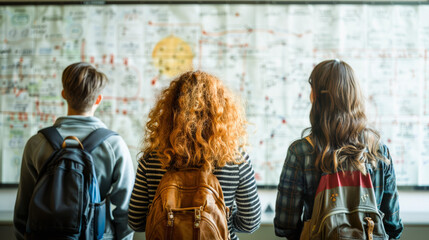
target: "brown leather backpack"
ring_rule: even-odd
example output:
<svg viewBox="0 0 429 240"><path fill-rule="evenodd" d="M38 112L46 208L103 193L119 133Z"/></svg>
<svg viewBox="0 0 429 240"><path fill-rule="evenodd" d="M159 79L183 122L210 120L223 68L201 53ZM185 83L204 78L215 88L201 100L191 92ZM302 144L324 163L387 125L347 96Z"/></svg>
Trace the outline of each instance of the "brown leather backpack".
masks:
<svg viewBox="0 0 429 240"><path fill-rule="evenodd" d="M219 181L212 173L206 172L196 169L186 169L188 170L167 171L162 178L158 187L153 201L149 208L146 224L146 240L159 239L214 239L230 239L228 228L227 220L229 216L229 210L225 204L222 190Z"/></svg>

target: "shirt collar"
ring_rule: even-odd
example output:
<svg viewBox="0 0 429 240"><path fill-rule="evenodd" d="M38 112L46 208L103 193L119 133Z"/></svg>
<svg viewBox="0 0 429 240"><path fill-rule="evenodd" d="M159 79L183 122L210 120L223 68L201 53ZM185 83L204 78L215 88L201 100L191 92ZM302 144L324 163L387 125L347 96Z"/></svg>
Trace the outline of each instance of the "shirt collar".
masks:
<svg viewBox="0 0 429 240"><path fill-rule="evenodd" d="M99 119L97 117L91 116L85 116L73 115L71 116L66 116L60 117L55 121L54 126L57 127L58 127L62 125L66 125L73 124L71 125L78 124L97 125L100 127L102 127L107 128L105 124Z"/></svg>

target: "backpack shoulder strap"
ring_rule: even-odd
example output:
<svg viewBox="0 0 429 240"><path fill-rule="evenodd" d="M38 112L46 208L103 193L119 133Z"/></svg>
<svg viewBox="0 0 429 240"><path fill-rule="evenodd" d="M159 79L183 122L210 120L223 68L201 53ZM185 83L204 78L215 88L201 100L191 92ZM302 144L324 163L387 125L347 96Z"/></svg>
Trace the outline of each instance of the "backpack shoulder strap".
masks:
<svg viewBox="0 0 429 240"><path fill-rule="evenodd" d="M82 144L85 150L86 151L90 153L99 145L105 140L111 136L115 135L119 135L117 133L113 131L106 128L98 128L92 132L83 140Z"/></svg>
<svg viewBox="0 0 429 240"><path fill-rule="evenodd" d="M54 149L55 150L57 150L61 148L61 145L63 141L63 137L61 136L56 128L57 127L52 126L39 130L38 132L43 134L50 144Z"/></svg>

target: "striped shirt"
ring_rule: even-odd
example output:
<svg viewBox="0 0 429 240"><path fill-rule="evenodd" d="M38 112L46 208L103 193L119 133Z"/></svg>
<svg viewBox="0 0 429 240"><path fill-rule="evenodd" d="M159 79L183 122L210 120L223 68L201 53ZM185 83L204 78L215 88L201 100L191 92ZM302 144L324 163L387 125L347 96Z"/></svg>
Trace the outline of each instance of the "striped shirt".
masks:
<svg viewBox="0 0 429 240"><path fill-rule="evenodd" d="M281 237L286 237L291 240L300 238L303 222L311 218L316 192L321 177L321 173L315 166L315 151L308 141L303 138L294 142L289 147L280 178L277 195L275 216L274 220L275 234ZM383 145L380 148L380 153L390 161L389 165L379 159L377 169L368 168L374 188L377 205L380 211L384 213L383 223L386 231L390 239L398 239L403 231L403 225L399 213L399 203L395 173L392 160L387 146Z"/></svg>
<svg viewBox="0 0 429 240"><path fill-rule="evenodd" d="M261 209L253 169L250 161L248 155L244 153L243 156L245 161L238 165L227 165L219 169L214 169L214 174L219 180L224 196L225 204L230 210L230 217L228 220L228 227L230 234L232 240L239 239L234 232L246 232L251 233L258 229L261 221ZM153 155L139 160L135 183L130 202L128 217L129 226L136 231L145 231L146 219L148 211L148 205L152 203L154 197L158 186L161 179L166 170L162 168L159 159Z"/></svg>

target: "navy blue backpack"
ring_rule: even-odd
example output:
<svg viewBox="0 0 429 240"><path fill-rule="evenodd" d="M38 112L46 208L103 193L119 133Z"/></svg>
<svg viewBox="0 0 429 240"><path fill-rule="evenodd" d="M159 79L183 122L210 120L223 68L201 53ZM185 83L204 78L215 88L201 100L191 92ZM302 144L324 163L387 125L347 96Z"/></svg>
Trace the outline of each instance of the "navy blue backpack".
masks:
<svg viewBox="0 0 429 240"><path fill-rule="evenodd" d="M44 135L54 149L54 151L41 169L30 202L28 211L29 213L27 222L26 239L102 239L105 229L106 209L105 200L101 201L100 193L91 152L106 139L111 136L118 134L108 129L102 128L97 129L88 135L81 143L77 137L69 136L63 139L55 127L49 127L38 131ZM66 140L72 139L78 142L78 147L67 146Z"/></svg>

